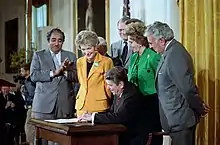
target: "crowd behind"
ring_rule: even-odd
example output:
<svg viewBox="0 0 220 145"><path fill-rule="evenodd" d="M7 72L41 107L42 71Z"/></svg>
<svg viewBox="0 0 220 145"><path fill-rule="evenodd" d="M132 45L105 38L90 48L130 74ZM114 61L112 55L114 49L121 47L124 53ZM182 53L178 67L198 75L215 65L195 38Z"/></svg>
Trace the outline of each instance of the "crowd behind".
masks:
<svg viewBox="0 0 220 145"><path fill-rule="evenodd" d="M119 145L146 145L149 141L149 133L153 136L151 141L151 145L162 145L164 137L156 135L154 133L165 131L171 136L173 145L195 145L195 131L197 123L208 113L209 107L201 99L194 81L193 61L190 55L181 43L175 40L173 31L166 23L156 22L147 26L140 19L124 17L117 22L118 31L121 39L116 42L111 44L109 54L107 50L108 45L105 39L99 36L94 31L84 30L78 33L75 40L75 46L82 52L83 56L77 59L74 53L62 49L65 38L64 32L58 28L54 28L47 33L48 48L43 49L34 53L31 64L24 64L21 68L21 75L24 79L19 89L15 91L13 87L7 86L1 86L0 99L0 105L3 118L0 122L1 132L3 139L3 145L11 145L18 144L20 134L26 134L26 140L30 145L34 145L35 133L34 126L29 123L30 118L40 119L40 120L77 117L80 120L92 122L94 124L122 124L129 129L119 137ZM53 144L58 144L50 141L42 140L42 145Z"/></svg>

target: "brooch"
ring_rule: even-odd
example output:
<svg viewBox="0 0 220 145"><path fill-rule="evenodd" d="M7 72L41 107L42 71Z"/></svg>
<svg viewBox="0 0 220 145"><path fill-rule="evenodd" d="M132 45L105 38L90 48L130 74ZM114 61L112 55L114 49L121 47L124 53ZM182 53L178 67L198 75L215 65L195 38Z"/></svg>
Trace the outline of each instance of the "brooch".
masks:
<svg viewBox="0 0 220 145"><path fill-rule="evenodd" d="M99 63L98 62L94 62L94 66L97 67L99 66Z"/></svg>

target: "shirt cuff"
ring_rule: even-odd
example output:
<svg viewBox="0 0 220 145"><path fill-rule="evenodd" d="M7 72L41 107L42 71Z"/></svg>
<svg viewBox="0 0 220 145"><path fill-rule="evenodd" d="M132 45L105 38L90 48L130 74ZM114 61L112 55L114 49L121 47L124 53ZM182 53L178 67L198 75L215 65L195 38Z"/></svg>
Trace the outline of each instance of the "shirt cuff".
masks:
<svg viewBox="0 0 220 145"><path fill-rule="evenodd" d="M95 114L97 114L97 112L93 112L95 113L92 113L92 125L94 125Z"/></svg>
<svg viewBox="0 0 220 145"><path fill-rule="evenodd" d="M53 71L50 71L50 77L53 77L54 74Z"/></svg>
<svg viewBox="0 0 220 145"><path fill-rule="evenodd" d="M64 76L67 77L68 73L67 75L67 71L64 71Z"/></svg>

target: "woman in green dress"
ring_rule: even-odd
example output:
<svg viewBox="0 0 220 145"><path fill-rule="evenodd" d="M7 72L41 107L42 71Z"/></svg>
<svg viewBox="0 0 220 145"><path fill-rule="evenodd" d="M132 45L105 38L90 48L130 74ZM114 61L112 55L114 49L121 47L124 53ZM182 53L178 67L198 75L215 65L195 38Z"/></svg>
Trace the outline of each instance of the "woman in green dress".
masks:
<svg viewBox="0 0 220 145"><path fill-rule="evenodd" d="M128 24L125 28L125 32L128 36L128 40L132 48L133 52L133 53L130 59L130 64L128 68L128 77L129 81L133 83L137 86L144 96L145 98L147 109L149 110L147 115L149 116L149 122L147 122L149 125L150 130L153 132L159 132L162 130L160 122L159 111L159 103L156 91L155 84L155 76L157 67L160 60L160 55L156 53L153 49L149 48L149 45L147 39L144 35L146 27L143 22L135 22ZM153 137L152 144L153 145L162 145L162 137Z"/></svg>

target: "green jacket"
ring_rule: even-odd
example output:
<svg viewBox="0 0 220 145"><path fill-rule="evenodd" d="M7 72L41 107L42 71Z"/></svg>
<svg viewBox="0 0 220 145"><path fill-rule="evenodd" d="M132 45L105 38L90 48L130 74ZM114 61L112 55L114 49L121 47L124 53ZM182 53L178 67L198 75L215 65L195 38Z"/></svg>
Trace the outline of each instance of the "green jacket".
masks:
<svg viewBox="0 0 220 145"><path fill-rule="evenodd" d="M130 59L130 64L128 68L128 80L138 86L143 95L148 95L156 93L155 84L155 76L157 67L160 60L160 55L155 52L149 48L146 48L140 57L138 53L133 53Z"/></svg>

